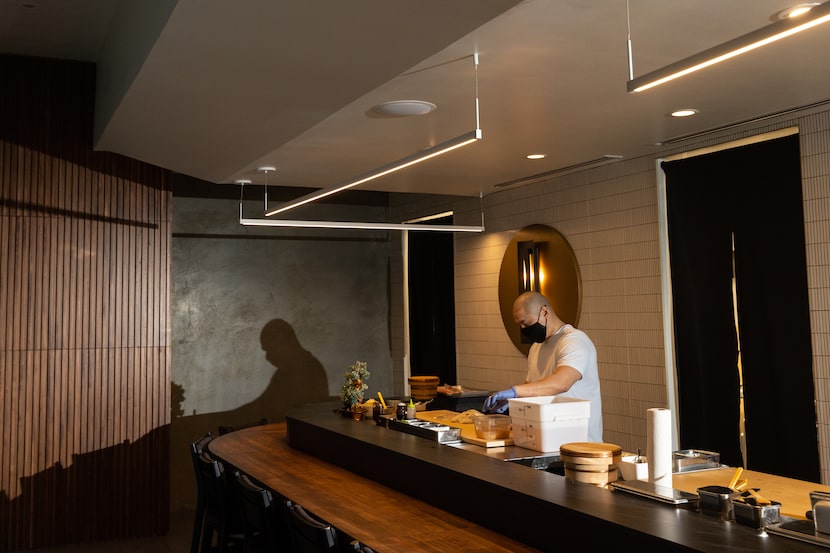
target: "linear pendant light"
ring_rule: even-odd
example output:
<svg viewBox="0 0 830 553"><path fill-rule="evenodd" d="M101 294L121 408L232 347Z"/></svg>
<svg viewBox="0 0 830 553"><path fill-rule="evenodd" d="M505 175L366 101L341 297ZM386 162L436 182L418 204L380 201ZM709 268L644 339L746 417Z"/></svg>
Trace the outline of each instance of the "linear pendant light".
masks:
<svg viewBox="0 0 830 553"><path fill-rule="evenodd" d="M475 122L476 126L474 130L381 167L371 172L343 183L334 185L305 195L274 209L266 210L265 217L270 217L284 212L385 176L449 152L481 140L483 135L480 126L480 120L478 86L478 53L472 54L475 72ZM276 224L272 226L284 226ZM406 227L411 228L413 224ZM434 228L430 225L424 225Z"/></svg>
<svg viewBox="0 0 830 553"><path fill-rule="evenodd" d="M403 223L361 222L339 221L293 220L273 219L243 219L239 220L242 225L251 226L286 227L309 228L350 229L375 230L439 231L448 232L459 232L480 233L485 231L484 226L444 225L438 225Z"/></svg>
<svg viewBox="0 0 830 553"><path fill-rule="evenodd" d="M830 21L830 2L825 2L812 8L802 16L776 22L704 51L639 77L627 81L627 92L638 92L643 91L697 71L792 35Z"/></svg>
<svg viewBox="0 0 830 553"><path fill-rule="evenodd" d="M345 183L332 186L303 196L277 208L266 212L264 216L272 216L346 190L406 168L475 142L482 139L481 129L474 130L442 143L379 168L367 174Z"/></svg>
<svg viewBox="0 0 830 553"><path fill-rule="evenodd" d="M478 89L478 53L472 54L475 71L475 122L476 126L474 130L381 167L371 172L346 182L313 192L292 201L277 208L269 210L266 196L264 217L273 216L390 174L473 143L482 139L482 131L480 127L480 119ZM266 218L249 219L243 217L243 199L240 191L239 216L240 224L248 226L354 229L456 232L485 232L483 209L481 226L419 224L423 219L400 223L335 221L293 220ZM238 182L243 187L250 181ZM268 167L261 170L274 168Z"/></svg>

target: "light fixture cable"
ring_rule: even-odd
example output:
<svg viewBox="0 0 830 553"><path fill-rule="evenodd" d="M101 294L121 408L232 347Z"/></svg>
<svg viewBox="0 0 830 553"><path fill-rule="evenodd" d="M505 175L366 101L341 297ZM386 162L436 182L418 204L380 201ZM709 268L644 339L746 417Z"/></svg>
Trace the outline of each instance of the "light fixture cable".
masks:
<svg viewBox="0 0 830 553"><path fill-rule="evenodd" d="M469 132L386 165L360 177L355 178L344 183L331 186L305 195L274 209L266 210L265 217L270 217L360 185L412 166L419 163L481 140L483 136L480 126L478 79L479 56L477 52L473 56L475 74L475 110L476 126L475 130Z"/></svg>
<svg viewBox="0 0 830 553"><path fill-rule="evenodd" d="M630 0L626 0L627 31L627 48L628 58L629 80L634 80L633 71L633 51L631 35L630 8L629 1Z"/></svg>

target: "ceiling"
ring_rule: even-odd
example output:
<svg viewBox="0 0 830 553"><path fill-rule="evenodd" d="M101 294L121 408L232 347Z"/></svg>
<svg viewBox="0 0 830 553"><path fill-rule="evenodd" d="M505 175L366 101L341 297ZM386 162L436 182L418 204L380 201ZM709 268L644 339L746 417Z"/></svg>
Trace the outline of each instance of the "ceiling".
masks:
<svg viewBox="0 0 830 553"><path fill-rule="evenodd" d="M278 168L267 176L269 185L309 188L329 187L475 129L477 95L484 140L363 186L364 190L479 196L495 192L494 185L613 156L633 157L658 153L667 140L830 99L830 24L819 27L654 89L636 94L627 94L629 21L635 77L768 24L772 14L788 6L784 0L628 0L613 0L307 0L300 2L265 0L0 0L0 52L91 61L98 65L95 149L122 154L213 183L232 183L237 179L266 180L257 168L266 164ZM367 109L382 102L415 99L433 102L438 108L428 115L396 118L367 117ZM681 120L666 115L681 107L697 108L701 114ZM532 162L524 157L532 152L548 155ZM480 55L477 73L471 54Z"/></svg>

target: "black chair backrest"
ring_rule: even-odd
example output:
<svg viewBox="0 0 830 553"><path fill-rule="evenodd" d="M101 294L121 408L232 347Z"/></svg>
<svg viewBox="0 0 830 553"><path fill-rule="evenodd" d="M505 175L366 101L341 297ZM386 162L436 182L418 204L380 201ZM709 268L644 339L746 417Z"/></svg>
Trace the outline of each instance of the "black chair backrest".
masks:
<svg viewBox="0 0 830 553"><path fill-rule="evenodd" d="M203 450L198 457L199 471L201 478L204 491L205 505L208 510L223 515L228 509L229 499L228 494L224 480L224 468L221 462L211 457L207 450Z"/></svg>
<svg viewBox="0 0 830 553"><path fill-rule="evenodd" d="M262 543L267 551L277 551L279 547L279 541L280 531L278 517L274 504L272 495L269 490L254 483L245 475L236 470L234 477L240 499L246 530L246 542L250 551L253 542Z"/></svg>
<svg viewBox="0 0 830 553"><path fill-rule="evenodd" d="M286 502L286 507L289 511L295 550L300 553L324 553L338 551L336 530L331 526L312 517L298 504L291 502Z"/></svg>
<svg viewBox="0 0 830 553"><path fill-rule="evenodd" d="M200 540L204 522L205 500L205 491L199 463L199 457L213 438L212 433L208 432L198 440L190 444L191 457L197 486L197 502L194 519L194 524L191 541L191 553L198 553L200 549Z"/></svg>

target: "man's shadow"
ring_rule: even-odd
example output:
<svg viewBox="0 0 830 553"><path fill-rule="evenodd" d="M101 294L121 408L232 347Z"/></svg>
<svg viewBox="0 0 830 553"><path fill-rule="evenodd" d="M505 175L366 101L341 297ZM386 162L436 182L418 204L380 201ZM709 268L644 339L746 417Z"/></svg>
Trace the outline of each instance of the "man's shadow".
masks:
<svg viewBox="0 0 830 553"><path fill-rule="evenodd" d="M195 507L195 478L189 452L190 444L208 431L218 436L219 426L236 426L251 423L264 418L270 423L284 421L287 411L294 407L309 403L325 401L333 398L329 395L327 377L324 367L310 352L303 348L290 324L281 319L273 319L264 326L260 334L260 343L266 358L276 369L266 389L256 399L233 410L185 416L182 406L186 391L178 384L172 382L171 399L172 414L171 433L171 509L176 510ZM216 381L215 386L246 386L245 381L231 380Z"/></svg>

